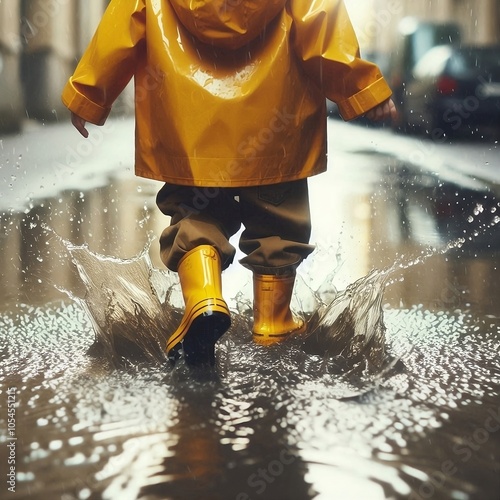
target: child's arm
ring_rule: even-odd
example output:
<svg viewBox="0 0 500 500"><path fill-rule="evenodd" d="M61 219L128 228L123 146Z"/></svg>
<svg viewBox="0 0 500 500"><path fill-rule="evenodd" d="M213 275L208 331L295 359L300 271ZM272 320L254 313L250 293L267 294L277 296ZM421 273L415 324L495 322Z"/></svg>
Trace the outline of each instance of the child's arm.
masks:
<svg viewBox="0 0 500 500"><path fill-rule="evenodd" d="M91 42L82 57L73 75L66 84L62 94L63 103L72 111L72 123L85 138L89 135L84 123L90 122L100 126L104 124L114 101L123 90L133 75L140 58L144 56L145 14L144 0L131 1L127 0L111 0Z"/></svg>
<svg viewBox="0 0 500 500"><path fill-rule="evenodd" d="M366 114L369 118L380 119L394 115L395 111L394 104L389 100L392 92L377 66L360 58L358 42L343 1L339 0L290 0L289 11L293 19L293 33L295 50L303 62L305 70L318 85L329 99L337 103L341 115L346 121Z"/></svg>

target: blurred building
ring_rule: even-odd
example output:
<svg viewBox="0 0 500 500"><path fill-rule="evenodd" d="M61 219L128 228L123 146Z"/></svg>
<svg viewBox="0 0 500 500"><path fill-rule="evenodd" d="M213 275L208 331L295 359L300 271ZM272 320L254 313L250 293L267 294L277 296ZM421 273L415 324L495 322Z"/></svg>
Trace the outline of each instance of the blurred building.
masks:
<svg viewBox="0 0 500 500"><path fill-rule="evenodd" d="M465 43L476 44L491 44L500 43L500 2L496 0L419 0L346 0L347 5L355 16L357 10L364 10L366 20L369 11L369 17L364 24L356 26L362 46L367 50L385 53L390 53L393 48L395 37L400 21L406 17L412 17L416 20L438 23L453 22L458 24L462 33L462 39Z"/></svg>
<svg viewBox="0 0 500 500"><path fill-rule="evenodd" d="M56 121L67 117L68 113L60 101L61 90L93 33L109 0L0 0L0 133L18 131L26 118L47 121ZM406 16L413 16L418 19L437 21L457 21L463 32L463 41L480 44L500 42L500 0L428 0L424 1L406 0L346 0L362 46L366 52L388 54L392 49L399 22Z"/></svg>
<svg viewBox="0 0 500 500"><path fill-rule="evenodd" d="M62 88L95 29L109 0L0 0L0 133L12 132L20 129L24 120L28 118L45 121L58 121L62 116L67 117L67 110L63 107L60 97Z"/></svg>

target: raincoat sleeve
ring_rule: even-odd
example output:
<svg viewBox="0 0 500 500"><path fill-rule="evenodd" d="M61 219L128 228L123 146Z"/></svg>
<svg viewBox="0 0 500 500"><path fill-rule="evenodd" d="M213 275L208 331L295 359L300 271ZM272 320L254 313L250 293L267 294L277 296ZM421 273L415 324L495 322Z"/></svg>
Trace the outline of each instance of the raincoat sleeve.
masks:
<svg viewBox="0 0 500 500"><path fill-rule="evenodd" d="M69 80L63 90L62 100L66 107L87 121L99 125L103 125L109 114L112 104L128 83L134 74L141 52L144 48L145 32L145 9L144 0L111 0L95 33L88 47L82 57L73 75Z"/></svg>
<svg viewBox="0 0 500 500"><path fill-rule="evenodd" d="M302 61L306 71L322 90L325 96L337 103L341 115L346 121L358 117L389 98L392 92L377 66L360 58L359 46L343 0L290 0L289 7L293 21L292 34L295 51Z"/></svg>

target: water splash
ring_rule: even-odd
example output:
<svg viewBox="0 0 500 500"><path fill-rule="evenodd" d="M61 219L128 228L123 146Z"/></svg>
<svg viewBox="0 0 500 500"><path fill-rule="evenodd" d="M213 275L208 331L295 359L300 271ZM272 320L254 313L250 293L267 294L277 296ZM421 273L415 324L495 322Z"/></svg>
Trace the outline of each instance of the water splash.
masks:
<svg viewBox="0 0 500 500"><path fill-rule="evenodd" d="M375 270L349 286L342 292L322 311L317 312L310 320L308 329L309 334L304 341L304 349L308 352L319 354L329 357L332 362L332 369L340 373L360 368L362 372L377 372L382 368L387 360L385 349L385 329L382 304L384 289L391 275L392 269L381 271Z"/></svg>
<svg viewBox="0 0 500 500"><path fill-rule="evenodd" d="M86 246L76 246L60 238L86 292L78 296L70 290L64 291L86 311L95 331L96 340L93 351L107 358L117 366L144 360L156 363L165 363L165 344L170 332L174 331L183 314L183 301L176 273L154 268L148 255L152 238L138 256L125 260L99 255L90 251ZM385 373L398 362L387 353L386 329L382 304L385 288L402 279L402 272L411 267L424 264L430 257L459 249L473 237L472 233L449 242L441 248L429 246L413 256L400 255L389 268L372 271L342 291L332 290L333 270L317 290L311 290L304 279L299 279L296 286L300 302L314 305L307 323L307 332L299 338L293 338L285 344L285 350L298 345L300 351L313 358L305 359L295 352L296 359L293 363L311 366L320 357L321 370L308 369L310 373L327 373L350 381L361 376L365 382ZM237 305L233 315L233 326L218 344L219 368L227 374L228 360L234 351L248 358L262 359L263 352L251 345L251 298L247 289L231 300ZM481 220L481 226L474 229L474 233L490 231L500 220L490 209L491 221ZM484 215L484 208L478 202L473 211L474 216ZM324 290L328 289L329 295L325 301Z"/></svg>
<svg viewBox="0 0 500 500"><path fill-rule="evenodd" d="M127 361L149 360L155 362L164 362L166 358L164 348L169 333L174 328L176 311L170 304L170 299L174 294L173 289L176 283L172 274L153 268L146 249L135 258L124 260L97 255L84 246L74 246L66 242L68 252L86 289L84 297L78 297L67 291L68 295L85 309L92 322L96 336L95 350L99 349L101 353L117 365Z"/></svg>
<svg viewBox="0 0 500 500"><path fill-rule="evenodd" d="M174 331L182 315L183 303L177 276L174 272L154 269L148 255L150 241L139 256L126 260L99 255L90 251L86 246L75 246L62 239L87 293L79 297L67 290L68 295L86 310L92 322L96 335L96 347L100 348L102 353L116 364L143 359L161 363L166 361L164 347L170 332ZM412 266L418 265L437 253L443 253L463 245L464 239L460 238L442 249L430 248L423 250L420 255L410 258L403 256L396 260L391 267L383 270L374 270L340 292L335 291L335 297L325 304L320 295L321 285L317 291L310 290L317 308L310 315L306 335L292 341L301 343L305 352L330 358L329 370L338 374L351 371L370 373L376 373L388 366L389 361L385 347L385 331L382 302L385 288L398 279L399 272ZM251 329L251 318L247 315L251 308L251 298L239 296L233 299L239 304L235 315L243 316L244 325L232 327L228 334L234 334L234 330L241 329L248 333ZM307 288L299 283L298 289L302 295Z"/></svg>
<svg viewBox="0 0 500 500"><path fill-rule="evenodd" d="M327 376L334 377L341 397L352 396L369 389L368 385L373 383L372 375L380 374L392 366L392 360L386 354L382 304L383 290L392 271L374 271L338 294L333 301L318 306L309 319L307 334L290 338L286 343L268 348L254 345L251 338L252 319L251 314L251 297L236 296L237 310L233 311L232 327L217 345L217 364L219 373L227 380L235 376L240 378L261 376L260 371L274 370L274 378L284 376L284 384L292 377L302 380ZM166 360L164 348L169 332L174 331L181 318L183 306L179 284L176 273L154 269L148 256L149 245L135 258L124 260L102 256L94 253L84 246L74 246L65 241L67 251L77 270L86 292L79 297L67 292L87 313L94 328L96 341L91 351L107 358L116 366L144 361L163 364ZM304 295L306 287L299 282L297 289ZM356 386L351 385L356 376Z"/></svg>

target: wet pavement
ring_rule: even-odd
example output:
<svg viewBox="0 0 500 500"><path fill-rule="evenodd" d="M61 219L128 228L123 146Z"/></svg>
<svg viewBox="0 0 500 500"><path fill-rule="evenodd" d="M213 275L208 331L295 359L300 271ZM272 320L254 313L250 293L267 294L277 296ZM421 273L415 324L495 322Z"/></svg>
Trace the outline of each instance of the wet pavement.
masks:
<svg viewBox="0 0 500 500"><path fill-rule="evenodd" d="M499 150L495 141L435 145L420 138L397 137L387 130L361 128L330 121L330 172L310 180L315 252L301 267L293 306L308 317L307 334L270 349L251 344L250 273L236 264L223 274L224 291L233 312L233 325L218 345L216 370L189 370L181 363L173 369L164 362L163 340L179 319L181 303L176 276L163 270L157 254L157 236L168 220L153 207L158 183L133 178L130 153L131 121L118 121L100 133L89 150L68 126L30 132L33 138L3 138L0 149L3 182L0 251L2 278L0 328L1 463L7 467L0 489L0 498L219 499L500 499L500 308L499 304L500 200L498 194Z"/></svg>

